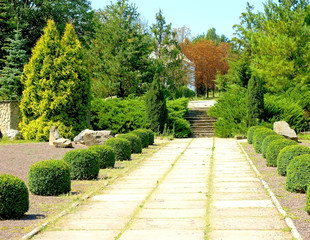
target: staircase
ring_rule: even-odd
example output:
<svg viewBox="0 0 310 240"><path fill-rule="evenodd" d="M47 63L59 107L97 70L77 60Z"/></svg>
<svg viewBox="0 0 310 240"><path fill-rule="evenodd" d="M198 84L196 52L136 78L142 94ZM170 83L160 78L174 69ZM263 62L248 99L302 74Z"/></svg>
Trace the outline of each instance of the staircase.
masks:
<svg viewBox="0 0 310 240"><path fill-rule="evenodd" d="M210 137L214 136L214 130L213 125L216 120L216 119L211 117L207 115L207 109L209 108L189 108L189 113L185 116L186 120L190 122L192 133L192 137L197 137L195 138L204 137Z"/></svg>

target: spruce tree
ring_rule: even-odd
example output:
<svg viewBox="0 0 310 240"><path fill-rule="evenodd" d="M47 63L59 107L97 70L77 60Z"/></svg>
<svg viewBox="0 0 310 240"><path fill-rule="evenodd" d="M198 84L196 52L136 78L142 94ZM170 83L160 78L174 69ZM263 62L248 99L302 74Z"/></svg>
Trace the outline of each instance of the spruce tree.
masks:
<svg viewBox="0 0 310 240"><path fill-rule="evenodd" d="M21 38L21 34L19 29L16 29L14 38L10 39L9 40L8 54L6 58L5 66L0 73L0 99L5 100L18 100L21 98L22 90L22 85L20 80L25 62L27 57L26 52L23 48L24 46L24 42Z"/></svg>
<svg viewBox="0 0 310 240"><path fill-rule="evenodd" d="M246 101L247 99L248 120L248 125L251 126L257 125L258 122L263 118L264 108L264 101L263 84L262 79L257 77L252 76L249 80Z"/></svg>
<svg viewBox="0 0 310 240"><path fill-rule="evenodd" d="M56 28L54 21L49 20L43 35L39 40L33 50L29 63L25 65L22 80L24 87L23 95L20 107L22 116L20 126L21 131L25 139L48 140L49 130L52 125L57 126L61 136L68 138L73 138L76 133L86 127L87 123L87 110L89 103L89 78L87 68L84 64L82 48L71 24L67 25L63 38L60 40L59 34Z"/></svg>
<svg viewBox="0 0 310 240"><path fill-rule="evenodd" d="M166 100L159 80L156 76L155 78L151 86L151 87L147 93L146 96L147 115L150 123L150 127L152 131L157 132L163 132L168 116L168 112L166 104Z"/></svg>

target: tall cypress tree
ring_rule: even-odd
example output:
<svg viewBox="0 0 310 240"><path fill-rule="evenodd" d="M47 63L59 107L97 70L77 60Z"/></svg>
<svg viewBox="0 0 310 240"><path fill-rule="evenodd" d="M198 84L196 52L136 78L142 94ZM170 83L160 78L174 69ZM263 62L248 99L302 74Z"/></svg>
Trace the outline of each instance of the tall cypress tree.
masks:
<svg viewBox="0 0 310 240"><path fill-rule="evenodd" d="M23 48L24 48L24 42L21 38L21 34L19 29L16 29L14 38L9 39L9 46L7 50L8 54L6 58L5 66L0 73L0 99L5 100L18 100L21 98L22 90L22 85L20 80L25 62L27 57L26 52Z"/></svg>
<svg viewBox="0 0 310 240"><path fill-rule="evenodd" d="M249 126L253 126L257 124L263 117L264 109L264 101L263 84L262 79L257 77L252 76L249 80L246 101L247 99L248 120L248 124Z"/></svg>
<svg viewBox="0 0 310 240"><path fill-rule="evenodd" d="M155 132L163 132L165 124L166 124L168 116L168 112L166 104L166 100L160 82L159 78L155 77L155 78L151 86L151 87L147 93L146 96L147 115L150 123L150 128Z"/></svg>

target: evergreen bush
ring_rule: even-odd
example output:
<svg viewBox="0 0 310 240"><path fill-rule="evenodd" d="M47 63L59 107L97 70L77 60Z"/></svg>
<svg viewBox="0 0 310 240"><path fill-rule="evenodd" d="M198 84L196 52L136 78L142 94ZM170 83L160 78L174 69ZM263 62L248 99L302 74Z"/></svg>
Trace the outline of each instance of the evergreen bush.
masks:
<svg viewBox="0 0 310 240"><path fill-rule="evenodd" d="M282 136L277 134L278 135L270 135L264 138L263 143L262 141L262 146L261 148L263 157L266 158L267 147L268 147L270 143L276 140L282 139L286 139Z"/></svg>
<svg viewBox="0 0 310 240"><path fill-rule="evenodd" d="M137 135L130 133L126 134L122 134L117 137L122 138L129 140L131 144L131 147L132 153L141 153L142 151L142 145L141 140Z"/></svg>
<svg viewBox="0 0 310 240"><path fill-rule="evenodd" d="M69 165L65 162L60 160L47 160L41 161L36 163L31 166L28 175L28 184L30 192L36 195L49 196L56 196L70 192L71 188L70 169Z"/></svg>
<svg viewBox="0 0 310 240"><path fill-rule="evenodd" d="M249 128L247 132L247 142L250 144L254 143L253 142L253 136L256 130L256 129L265 128L262 126L253 126Z"/></svg>
<svg viewBox="0 0 310 240"><path fill-rule="evenodd" d="M298 192L305 193L310 182L310 154L305 154L307 155L296 156L298 157L293 158L287 168L286 185L286 189L291 192Z"/></svg>
<svg viewBox="0 0 310 240"><path fill-rule="evenodd" d="M146 102L146 104L147 116L150 123L150 127L152 131L157 132L163 132L165 124L166 124L168 117L168 112L166 104L166 101L159 79L154 79L154 80L150 89L146 94L145 98Z"/></svg>
<svg viewBox="0 0 310 240"><path fill-rule="evenodd" d="M155 136L154 132L149 129L145 129L148 134L149 138L149 145L153 145L155 140Z"/></svg>
<svg viewBox="0 0 310 240"><path fill-rule="evenodd" d="M253 139L253 146L255 150L257 153L261 153L261 149L262 143L265 137L269 136L270 135L276 135L276 134L273 130L266 128L260 128L262 129L258 129L254 132Z"/></svg>
<svg viewBox="0 0 310 240"><path fill-rule="evenodd" d="M130 160L131 154L131 143L127 139L119 138L109 138L105 143L105 145L112 147L115 152L115 156L117 161L128 160Z"/></svg>
<svg viewBox="0 0 310 240"><path fill-rule="evenodd" d="M266 155L266 162L267 166L272 167L277 167L277 158L281 150L287 146L293 145L297 145L297 142L291 140L285 139L281 139L273 141L272 141L267 148Z"/></svg>
<svg viewBox="0 0 310 240"><path fill-rule="evenodd" d="M310 154L310 148L306 146L302 145L294 145L292 146L288 146L282 149L279 154L277 160L277 170L280 175L285 176L286 176L287 171L287 167L292 159L295 157L300 156L298 155Z"/></svg>
<svg viewBox="0 0 310 240"><path fill-rule="evenodd" d="M310 183L307 187L306 198L306 208L305 209L308 214L310 214Z"/></svg>
<svg viewBox="0 0 310 240"><path fill-rule="evenodd" d="M140 137L142 145L142 148L147 148L149 144L149 134L143 129L137 129L139 130L135 130L130 133L132 133L138 136L139 137Z"/></svg>
<svg viewBox="0 0 310 240"><path fill-rule="evenodd" d="M28 211L29 207L29 195L27 187L25 183L20 179L14 176L7 174L1 174L0 177L0 218L5 219L16 219L21 217Z"/></svg>
<svg viewBox="0 0 310 240"><path fill-rule="evenodd" d="M98 176L100 167L99 166L99 162L98 155L92 151L91 151L87 149L80 149L76 150L70 151L64 155L63 160L69 164L70 168L71 179L76 180L85 180L96 179Z"/></svg>
<svg viewBox="0 0 310 240"><path fill-rule="evenodd" d="M99 165L100 169L108 168L112 168L114 167L116 158L115 157L115 152L112 147L104 145L96 145L88 148L88 150L93 151L98 155Z"/></svg>

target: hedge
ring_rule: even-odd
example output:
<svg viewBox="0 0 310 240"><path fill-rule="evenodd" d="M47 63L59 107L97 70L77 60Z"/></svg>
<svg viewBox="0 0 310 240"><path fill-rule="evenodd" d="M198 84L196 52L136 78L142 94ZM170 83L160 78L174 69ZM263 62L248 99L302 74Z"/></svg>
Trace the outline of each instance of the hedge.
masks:
<svg viewBox="0 0 310 240"><path fill-rule="evenodd" d="M303 193L307 191L307 186L309 185L310 181L310 154L305 154L307 155L296 156L298 157L293 158L287 168L286 187L287 190L291 192L299 192Z"/></svg>
<svg viewBox="0 0 310 240"><path fill-rule="evenodd" d="M0 177L0 218L5 219L16 219L21 217L28 211L29 207L29 196L27 187L25 183L19 178L9 174L2 174Z"/></svg>
<svg viewBox="0 0 310 240"><path fill-rule="evenodd" d="M145 130L148 134L149 143L147 144L152 145L154 144L155 136L153 131L149 129L145 129Z"/></svg>
<svg viewBox="0 0 310 240"><path fill-rule="evenodd" d="M277 158L281 150L287 146L293 145L297 145L297 142L291 140L285 139L280 139L272 142L271 142L267 148L266 155L266 162L267 166L274 167L278 166L277 165Z"/></svg>
<svg viewBox="0 0 310 240"><path fill-rule="evenodd" d="M64 155L63 160L69 164L70 168L71 179L78 180L84 180L95 179L98 177L99 171L99 164L98 155L92 151L91 151L87 149L79 149L77 150L69 151Z"/></svg>
<svg viewBox="0 0 310 240"><path fill-rule="evenodd" d="M310 183L307 187L306 198L306 207L305 209L309 215L310 213Z"/></svg>
<svg viewBox="0 0 310 240"><path fill-rule="evenodd" d="M134 153L141 153L142 151L142 145L141 140L137 135L130 133L126 134L122 134L117 137L122 138L129 140L127 141L130 141L131 145L131 152Z"/></svg>
<svg viewBox="0 0 310 240"><path fill-rule="evenodd" d="M262 147L262 143L265 138L266 137L270 135L276 135L276 134L273 130L266 128L260 128L254 131L253 140L253 146L254 148L257 153L261 153L262 152L261 145Z"/></svg>
<svg viewBox="0 0 310 240"><path fill-rule="evenodd" d="M115 163L115 152L112 147L104 145L97 145L87 148L91 151L94 151L98 156L99 165L100 169L109 168L113 168Z"/></svg>
<svg viewBox="0 0 310 240"><path fill-rule="evenodd" d="M105 143L105 145L112 147L115 152L115 154L116 160L120 161L125 160L130 160L131 154L131 143L127 139L119 138L109 138Z"/></svg>
<svg viewBox="0 0 310 240"><path fill-rule="evenodd" d="M145 129L137 129L139 130L135 130L130 133L132 133L138 136L139 137L140 137L142 144L142 148L147 148L149 144L149 135Z"/></svg>
<svg viewBox="0 0 310 240"><path fill-rule="evenodd" d="M247 142L250 144L254 143L253 142L253 138L254 132L258 129L263 128L265 127L259 126L253 126L249 128L247 132Z"/></svg>
<svg viewBox="0 0 310 240"><path fill-rule="evenodd" d="M69 165L65 162L60 160L47 160L41 161L36 163L31 166L28 175L28 184L30 192L36 195L49 196L56 196L70 192L71 188L70 169Z"/></svg>
<svg viewBox="0 0 310 240"><path fill-rule="evenodd" d="M310 148L306 146L300 145L294 145L292 146L288 146L282 149L279 154L277 160L277 170L280 175L285 176L286 176L287 171L287 167L292 159L295 157L300 156L298 155L310 154Z"/></svg>
<svg viewBox="0 0 310 240"><path fill-rule="evenodd" d="M286 139L283 136L279 135L270 135L266 137L265 137L262 143L262 147L261 148L263 157L266 158L267 147L268 147L270 143L276 140L282 139Z"/></svg>

